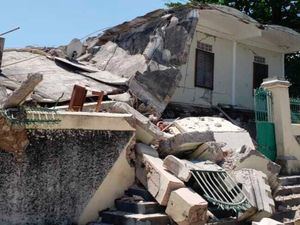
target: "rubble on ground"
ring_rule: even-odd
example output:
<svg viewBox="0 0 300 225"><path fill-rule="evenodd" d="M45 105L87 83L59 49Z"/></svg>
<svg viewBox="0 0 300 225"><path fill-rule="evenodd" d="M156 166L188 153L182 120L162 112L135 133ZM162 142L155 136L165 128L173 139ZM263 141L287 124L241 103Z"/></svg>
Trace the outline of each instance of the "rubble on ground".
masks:
<svg viewBox="0 0 300 225"><path fill-rule="evenodd" d="M263 172L248 168L244 168L233 172L233 175L236 181L242 185L242 189L247 196L253 208L249 211L243 214L241 218L246 219L252 221L260 221L261 219L271 217L275 211L275 203L272 194L270 186L269 187L267 176Z"/></svg>
<svg viewBox="0 0 300 225"><path fill-rule="evenodd" d="M38 73L29 74L27 70L23 71L19 66L12 70L4 69L5 73L13 77L19 75L19 83L0 76L5 87L0 89L1 95L0 144L1 149L19 156L30 144L27 135L27 128L21 124L33 121L55 123L55 113L47 115L49 108L37 106L42 102L62 102L70 100L69 106L61 107L51 110L66 110L75 115L81 116L82 111L87 111L95 115L124 115L124 119L135 131L134 136L127 147L124 159L128 169L132 174L131 179L135 178L135 187L127 190L128 184L116 188L116 193L110 193L109 209L101 212L99 221L89 223L94 225L103 223L122 224L157 224L166 225L170 223L182 225L248 223L255 220L259 224L277 224L273 221L264 219L276 216L275 202L286 208L291 196L275 196L284 192L277 180L281 167L268 159L257 150L248 132L226 120L218 117L193 117L171 120L161 120L160 115L168 102L180 74L177 70L166 64L164 60L172 60L172 55L161 48L162 58L157 61L145 60L150 56L153 43L147 43L144 51L130 55L108 40L103 45L88 57L89 63L80 65L58 57L48 58L42 54L37 61L31 65L30 72L38 67L48 67L57 72L57 76L65 81L64 86L57 86L54 93L50 94L49 89L57 77ZM7 56L13 58L26 59L38 53L9 51ZM153 82L153 78L160 80L160 75L172 83L168 90ZM79 83L74 86L69 83L75 72ZM88 213L84 218L84 222L98 219ZM89 97L93 98L94 103L84 105ZM16 126L10 124L14 120L23 122ZM122 57L127 57L128 61L123 65ZM32 111L27 108L36 101ZM176 19L171 17L169 27ZM11 109L17 109L11 114L7 114ZM55 65L67 67L68 71ZM11 92L4 90L11 86ZM117 177L110 174L114 179L117 183ZM122 39L118 44L125 44ZM105 180L106 189L109 181ZM151 37L160 40L159 36ZM109 55L111 60L105 61ZM111 166L115 174L116 168ZM22 118L14 117L21 114ZM87 206L93 207L94 202ZM90 61L95 64L91 67ZM120 198L123 191L125 195ZM106 97L112 100L108 102Z"/></svg>
<svg viewBox="0 0 300 225"><path fill-rule="evenodd" d="M123 224L136 224L145 221L155 224L167 225L170 219L174 224L185 225L190 225L225 222L229 219L238 222L259 221L274 214L275 208L273 196L279 185L277 179L281 167L270 161L256 150L248 132L221 118L206 117L177 119L173 121L157 123L157 118L153 115L147 117L131 106L129 94L119 97L125 101L102 101L102 97L97 103L84 106L84 99L76 99L75 88L72 94L72 100L69 104L83 104L78 106L80 110L87 110L99 114L99 110L112 115L117 114L132 115L126 119L136 130L135 136L136 144L131 144L134 147L125 154L129 164L134 167L136 182L143 189L135 189L137 194L130 195L126 194L120 199L114 199L117 211L107 210L100 213L103 222L116 223L121 220ZM7 148L3 143L15 148L19 151L27 147L26 134L23 138L18 138L17 144L9 145L14 139L8 140L0 138L1 149L13 152L17 150ZM19 108L34 90L30 89L21 92L17 90L23 90L22 85L13 93L22 93L18 97L13 106ZM18 130L5 124L5 118L3 118L2 129L6 127L11 130L8 137L16 138ZM6 99L12 98L16 94L9 94ZM96 92L87 88L85 92ZM70 106L64 110L73 110ZM26 113L27 118L32 113ZM246 148L245 144L251 146ZM25 81L23 87L27 85Z"/></svg>

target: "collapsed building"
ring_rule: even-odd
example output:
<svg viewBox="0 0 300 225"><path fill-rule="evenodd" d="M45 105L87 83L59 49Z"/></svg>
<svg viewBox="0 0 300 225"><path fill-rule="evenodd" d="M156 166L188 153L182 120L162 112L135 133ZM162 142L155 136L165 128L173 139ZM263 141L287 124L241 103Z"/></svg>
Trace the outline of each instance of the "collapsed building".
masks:
<svg viewBox="0 0 300 225"><path fill-rule="evenodd" d="M253 110L253 90L268 76L284 77L284 54L299 50L300 34L287 28L263 25L238 11L225 6L203 5L198 7L162 10L158 10L107 30L101 35L87 39L83 44L78 40L73 40L68 46L54 49L27 48L23 49L5 49L1 63L0 90L1 117L0 122L0 180L0 224L119 224L244 224L262 220L262 225L269 218L296 224L299 199L298 177L281 177L283 187L279 181L280 166L268 159L256 149L257 145L246 130L238 126L220 107L228 104L238 112ZM232 121L214 117L165 118L170 103L195 105L199 108L194 114L201 115L217 115L222 114ZM253 74L245 79L248 74L240 71L253 66ZM184 114L193 114L189 107ZM295 192L297 196L293 198L289 195Z"/></svg>

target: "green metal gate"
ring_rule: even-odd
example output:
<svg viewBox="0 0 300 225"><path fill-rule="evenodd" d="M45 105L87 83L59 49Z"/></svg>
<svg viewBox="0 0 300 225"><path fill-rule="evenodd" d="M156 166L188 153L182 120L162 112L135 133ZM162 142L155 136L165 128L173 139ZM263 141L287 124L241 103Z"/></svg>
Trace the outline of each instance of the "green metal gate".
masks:
<svg viewBox="0 0 300 225"><path fill-rule="evenodd" d="M276 142L275 133L275 129L273 121L272 104L272 96L271 92L262 88L260 88L255 91L255 114L256 124L257 138L258 150L272 161L275 161L277 156Z"/></svg>

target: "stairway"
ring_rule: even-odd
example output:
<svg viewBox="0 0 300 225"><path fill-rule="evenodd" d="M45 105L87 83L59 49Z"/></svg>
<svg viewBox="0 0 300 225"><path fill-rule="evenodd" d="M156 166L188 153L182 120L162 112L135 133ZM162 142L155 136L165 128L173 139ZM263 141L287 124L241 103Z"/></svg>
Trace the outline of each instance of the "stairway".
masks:
<svg viewBox="0 0 300 225"><path fill-rule="evenodd" d="M281 184L281 186L277 192L276 194L275 201L277 211L273 216L272 218L278 221L282 222L287 225L294 225L295 223L295 218L299 218L300 219L296 214L298 209L299 211L300 209L300 175L297 175L293 176L288 176L280 177L279 180Z"/></svg>
<svg viewBox="0 0 300 225"><path fill-rule="evenodd" d="M106 210L99 213L99 220L97 221L88 223L88 225L166 225L170 224L169 218L164 212L164 208L160 206L150 194L149 192L142 188L137 186L133 186L126 191L123 197L115 201L115 205L116 209L112 210Z"/></svg>

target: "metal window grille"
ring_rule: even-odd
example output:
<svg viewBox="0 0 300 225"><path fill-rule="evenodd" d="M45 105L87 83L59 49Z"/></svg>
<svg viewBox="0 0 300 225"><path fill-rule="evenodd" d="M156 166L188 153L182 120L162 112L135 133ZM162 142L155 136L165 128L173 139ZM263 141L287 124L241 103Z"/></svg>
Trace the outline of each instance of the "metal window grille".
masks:
<svg viewBox="0 0 300 225"><path fill-rule="evenodd" d="M266 59L264 57L258 56L254 56L254 62L262 64L266 64Z"/></svg>
<svg viewBox="0 0 300 225"><path fill-rule="evenodd" d="M210 52L214 51L213 50L213 49L212 45L207 44L202 42L198 42L197 44L197 48L203 51Z"/></svg>
<svg viewBox="0 0 300 225"><path fill-rule="evenodd" d="M300 99L298 98L291 98L290 101L291 118L292 123L299 124L300 122Z"/></svg>

